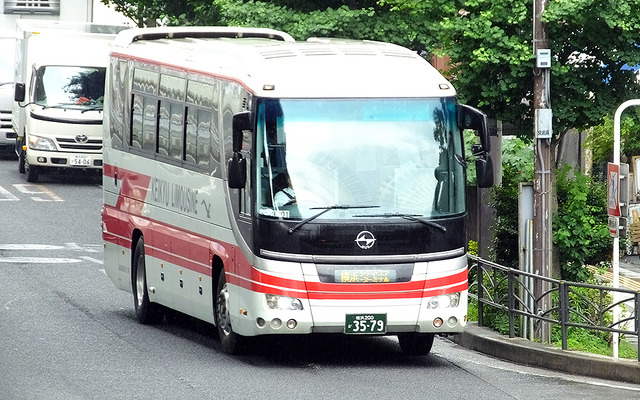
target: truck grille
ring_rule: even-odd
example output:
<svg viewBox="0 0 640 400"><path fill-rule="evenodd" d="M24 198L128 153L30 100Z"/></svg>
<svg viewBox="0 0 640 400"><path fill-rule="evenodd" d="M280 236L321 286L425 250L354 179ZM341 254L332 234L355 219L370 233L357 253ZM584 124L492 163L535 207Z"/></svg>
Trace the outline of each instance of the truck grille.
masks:
<svg viewBox="0 0 640 400"><path fill-rule="evenodd" d="M85 151L98 152L102 151L102 139L90 139L83 143L82 142L78 142L73 138L55 138L59 146L63 150L80 150Z"/></svg>

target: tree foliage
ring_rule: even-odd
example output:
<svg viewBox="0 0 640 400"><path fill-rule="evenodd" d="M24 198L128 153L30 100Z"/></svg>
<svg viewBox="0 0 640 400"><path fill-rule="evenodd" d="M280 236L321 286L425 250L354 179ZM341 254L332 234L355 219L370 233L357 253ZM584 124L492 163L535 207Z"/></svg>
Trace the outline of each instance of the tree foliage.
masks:
<svg viewBox="0 0 640 400"><path fill-rule="evenodd" d="M636 45L640 14L631 11L639 8L640 0L549 0L543 18L547 24L553 57L550 89L554 120L554 131L561 134L570 128L583 128L600 124L605 115L612 114L617 105L630 98L638 97L639 92L634 71L630 68L640 60L640 47ZM439 23L440 52L450 57L452 62L451 75L463 101L476 105L495 118L521 125L530 120L533 95L532 84L534 66L531 0L465 0L461 1L437 0L424 4L419 0L385 0L385 4L392 4L402 9L423 10L432 9L437 2L446 15Z"/></svg>
<svg viewBox="0 0 640 400"><path fill-rule="evenodd" d="M606 208L607 191L605 182L595 181L588 176L576 171L571 178L571 169L567 166L558 170L557 189L558 211L553 220L554 233L553 240L558 249L561 265L561 274L563 279L574 281L586 281L590 276L590 271L583 267L585 264L596 265L602 261L610 258L612 242L609 232Z"/></svg>

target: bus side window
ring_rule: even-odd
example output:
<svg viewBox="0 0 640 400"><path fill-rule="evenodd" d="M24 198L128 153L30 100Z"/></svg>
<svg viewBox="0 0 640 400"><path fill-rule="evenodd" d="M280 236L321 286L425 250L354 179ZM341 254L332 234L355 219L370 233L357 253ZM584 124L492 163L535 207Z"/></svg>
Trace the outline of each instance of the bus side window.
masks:
<svg viewBox="0 0 640 400"><path fill-rule="evenodd" d="M132 109L131 116L132 120L131 129L131 134L129 143L131 147L140 149L142 146L142 126L143 116L142 118L143 110L143 99L142 95L137 94L133 94Z"/></svg>

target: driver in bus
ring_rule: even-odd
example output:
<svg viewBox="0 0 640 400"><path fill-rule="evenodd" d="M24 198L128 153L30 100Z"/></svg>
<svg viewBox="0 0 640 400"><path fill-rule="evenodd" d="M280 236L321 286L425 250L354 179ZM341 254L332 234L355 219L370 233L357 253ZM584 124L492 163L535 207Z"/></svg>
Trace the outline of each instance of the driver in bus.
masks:
<svg viewBox="0 0 640 400"><path fill-rule="evenodd" d="M273 180L273 188L276 193L273 200L274 207L281 207L287 205L293 204L296 200L294 191L291 186L291 182L288 173L284 172L278 174Z"/></svg>

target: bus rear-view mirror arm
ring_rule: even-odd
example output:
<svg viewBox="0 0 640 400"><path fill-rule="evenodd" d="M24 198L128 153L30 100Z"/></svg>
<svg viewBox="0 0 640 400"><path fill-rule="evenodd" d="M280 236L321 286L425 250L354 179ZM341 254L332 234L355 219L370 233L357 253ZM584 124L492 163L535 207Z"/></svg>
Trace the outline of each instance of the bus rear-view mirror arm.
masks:
<svg viewBox="0 0 640 400"><path fill-rule="evenodd" d="M458 125L461 130L468 129L475 130L481 142L472 146L472 153L476 158L476 168L477 186L481 188L485 188L493 186L494 179L493 172L493 164L490 154L491 144L488 130L487 117L484 113L479 110L467 105L457 104L457 113Z"/></svg>

